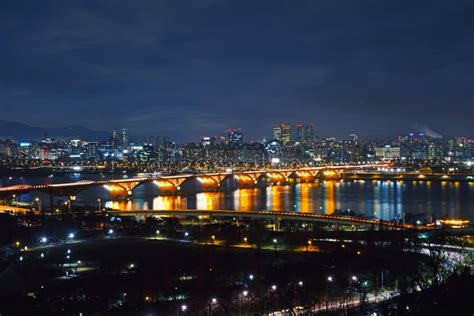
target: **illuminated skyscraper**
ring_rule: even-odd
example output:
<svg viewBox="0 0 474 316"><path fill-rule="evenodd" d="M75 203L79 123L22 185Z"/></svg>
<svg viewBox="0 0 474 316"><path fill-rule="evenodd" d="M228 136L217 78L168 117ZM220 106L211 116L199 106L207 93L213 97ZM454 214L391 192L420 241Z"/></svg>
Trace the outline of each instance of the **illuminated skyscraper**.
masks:
<svg viewBox="0 0 474 316"><path fill-rule="evenodd" d="M283 124L278 125L273 128L273 138L280 141L283 145L284 144L288 143L291 139L291 129L290 125L286 123L281 123Z"/></svg>
<svg viewBox="0 0 474 316"><path fill-rule="evenodd" d="M122 131L122 144L124 148L128 147L128 130L127 128L123 128Z"/></svg>
<svg viewBox="0 0 474 316"><path fill-rule="evenodd" d="M307 124L305 128L305 134L304 139L306 143L311 143L313 141L314 135L314 125L312 124Z"/></svg>
<svg viewBox="0 0 474 316"><path fill-rule="evenodd" d="M305 129L303 125L304 124L298 123L296 125L296 141L300 143L304 143L305 139Z"/></svg>
<svg viewBox="0 0 474 316"><path fill-rule="evenodd" d="M281 131L282 129L281 140L283 144L285 144L289 142L290 142L291 138L291 129L290 124L284 123L282 124L281 125Z"/></svg>
<svg viewBox="0 0 474 316"><path fill-rule="evenodd" d="M118 147L119 143L118 135L116 130L113 130L112 133L112 135L110 140L113 147L114 148Z"/></svg>
<svg viewBox="0 0 474 316"><path fill-rule="evenodd" d="M273 129L273 138L279 141L281 141L281 136L282 132L281 130L281 126L274 126Z"/></svg>
<svg viewBox="0 0 474 316"><path fill-rule="evenodd" d="M234 145L241 145L243 141L243 135L240 128L232 128L227 130L228 132L228 140L229 144Z"/></svg>

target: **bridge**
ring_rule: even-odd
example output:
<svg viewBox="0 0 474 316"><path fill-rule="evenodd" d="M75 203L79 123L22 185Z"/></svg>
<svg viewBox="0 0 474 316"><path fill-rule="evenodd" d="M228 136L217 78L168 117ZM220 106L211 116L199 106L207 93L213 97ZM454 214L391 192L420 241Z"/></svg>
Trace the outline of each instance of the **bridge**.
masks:
<svg viewBox="0 0 474 316"><path fill-rule="evenodd" d="M403 229L407 230L422 229L427 229L423 226L415 226L408 224L397 223L393 222L373 219L368 219L356 217L320 214L283 211L244 211L222 210L139 210L137 211L108 211L107 213L112 215L129 216L165 216L186 217L190 216L197 217L201 216L220 217L245 218L263 219L275 221L277 225L282 220L313 222L317 222L341 225L350 225L370 227L381 227L387 229Z"/></svg>
<svg viewBox="0 0 474 316"><path fill-rule="evenodd" d="M295 183L313 182L318 179L331 180L340 180L344 172L350 170L364 170L375 168L387 167L389 164L379 163L369 164L341 165L333 166L309 167L290 169L274 169L251 171L236 171L194 174L184 174L163 176L141 177L125 179L99 180L86 180L70 183L62 183L38 185L18 185L3 187L0 188L0 196L6 197L16 196L32 192L42 192L57 196L69 196L71 200L74 200L76 195L82 191L92 187L102 186L111 192L113 196L122 196L127 197L131 195L136 188L143 184L152 182L158 187L162 195L175 195L181 193L183 185L192 181L199 182L202 192L216 192L220 190L223 182L230 179L236 183L239 188L252 188L258 185L283 185Z"/></svg>
<svg viewBox="0 0 474 316"><path fill-rule="evenodd" d="M389 180L394 181L430 181L453 182L474 182L474 174L456 174L434 173L405 172L392 172L358 171L347 171L349 172L344 172L343 177L344 180L380 180L385 181Z"/></svg>

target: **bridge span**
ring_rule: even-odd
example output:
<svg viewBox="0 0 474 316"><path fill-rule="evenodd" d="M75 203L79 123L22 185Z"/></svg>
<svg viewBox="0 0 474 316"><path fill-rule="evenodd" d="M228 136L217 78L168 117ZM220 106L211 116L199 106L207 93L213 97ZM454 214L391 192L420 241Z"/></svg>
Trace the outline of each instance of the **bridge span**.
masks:
<svg viewBox="0 0 474 316"><path fill-rule="evenodd" d="M166 216L185 217L192 216L196 217L201 216L217 217L250 218L272 220L276 222L283 220L315 222L344 225L352 225L370 227L380 227L388 229L404 229L402 230L427 229L423 226L417 226L381 220L360 218L356 217L307 213L283 211L244 211L222 210L139 210L135 211L107 211L108 214L127 216Z"/></svg>
<svg viewBox="0 0 474 316"><path fill-rule="evenodd" d="M112 192L112 195L129 197L137 187L143 184L153 182L159 189L162 195L175 195L182 192L182 186L188 182L195 181L200 184L203 192L215 192L220 190L223 182L231 178L240 188L251 188L261 185L284 185L293 183L312 182L319 179L332 180L341 180L345 171L364 170L389 166L385 163L341 165L331 166L309 167L289 169L275 169L248 171L238 171L192 174L185 174L161 176L142 177L123 179L101 180L86 180L70 183L61 183L38 185L17 185L0 188L0 196L16 196L32 192L41 192L57 196L68 196L73 200L78 193L89 188L101 186Z"/></svg>

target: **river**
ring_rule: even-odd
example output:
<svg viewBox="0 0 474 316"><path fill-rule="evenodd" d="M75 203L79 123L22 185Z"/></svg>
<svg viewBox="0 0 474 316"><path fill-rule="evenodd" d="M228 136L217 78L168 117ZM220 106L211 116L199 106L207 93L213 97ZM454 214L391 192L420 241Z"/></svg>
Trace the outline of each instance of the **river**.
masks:
<svg viewBox="0 0 474 316"><path fill-rule="evenodd" d="M74 205L99 208L98 197L101 201L100 206L124 211L161 209L244 210L252 211L265 210L287 210L299 212L330 214L337 209L345 210L350 209L356 212L386 220L399 219L408 213L422 213L429 220L433 215L437 218L446 217L467 218L474 222L474 183L458 182L402 181L328 181L281 186L273 186L251 189L224 190L223 192L212 192L189 194L177 196L160 196L159 188L150 182L136 188L129 200L113 199L109 192L101 187L90 188L78 194ZM44 178L20 178L2 179L4 184L35 184L44 182ZM36 197L41 197L42 208L49 208L49 196L35 193L20 196L20 201L33 202ZM81 176L56 177L52 179L54 183L84 180ZM65 198L57 197L53 203L64 203Z"/></svg>

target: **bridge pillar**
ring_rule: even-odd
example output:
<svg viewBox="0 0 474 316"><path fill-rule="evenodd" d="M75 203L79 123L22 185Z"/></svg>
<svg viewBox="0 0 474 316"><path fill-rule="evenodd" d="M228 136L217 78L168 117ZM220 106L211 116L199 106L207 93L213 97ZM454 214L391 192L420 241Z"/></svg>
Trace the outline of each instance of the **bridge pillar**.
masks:
<svg viewBox="0 0 474 316"><path fill-rule="evenodd" d="M181 188L181 184L187 179L183 178L177 178L175 179L158 179L153 181L154 184L158 186L161 194L162 195L170 196L171 195L176 195L180 192Z"/></svg>
<svg viewBox="0 0 474 316"><path fill-rule="evenodd" d="M286 185L287 183L288 178L289 174L287 175L283 174L285 173L274 171L270 171L266 173L266 178L265 176L266 182L266 183L270 183L272 185Z"/></svg>
<svg viewBox="0 0 474 316"><path fill-rule="evenodd" d="M204 175L202 176L198 176L197 179L202 185L202 191L205 192L217 192L220 190L221 182L225 179L226 175Z"/></svg>
<svg viewBox="0 0 474 316"><path fill-rule="evenodd" d="M313 173L309 171L303 170L299 170L301 171L296 171L294 174L295 179L297 183L307 183L314 182L315 177Z"/></svg>
<svg viewBox="0 0 474 316"><path fill-rule="evenodd" d="M115 198L121 196L127 198L131 195L134 188L140 184L140 182L136 181L138 182L111 182L107 184L104 185L105 188L111 192L113 198Z"/></svg>
<svg viewBox="0 0 474 316"><path fill-rule="evenodd" d="M236 174L235 176L234 174L234 179L236 179L238 183L239 188L254 188L257 186L258 180L258 174Z"/></svg>
<svg viewBox="0 0 474 316"><path fill-rule="evenodd" d="M342 177L339 171L334 169L326 169L322 170L318 173L317 177L322 180L341 180L342 178Z"/></svg>

